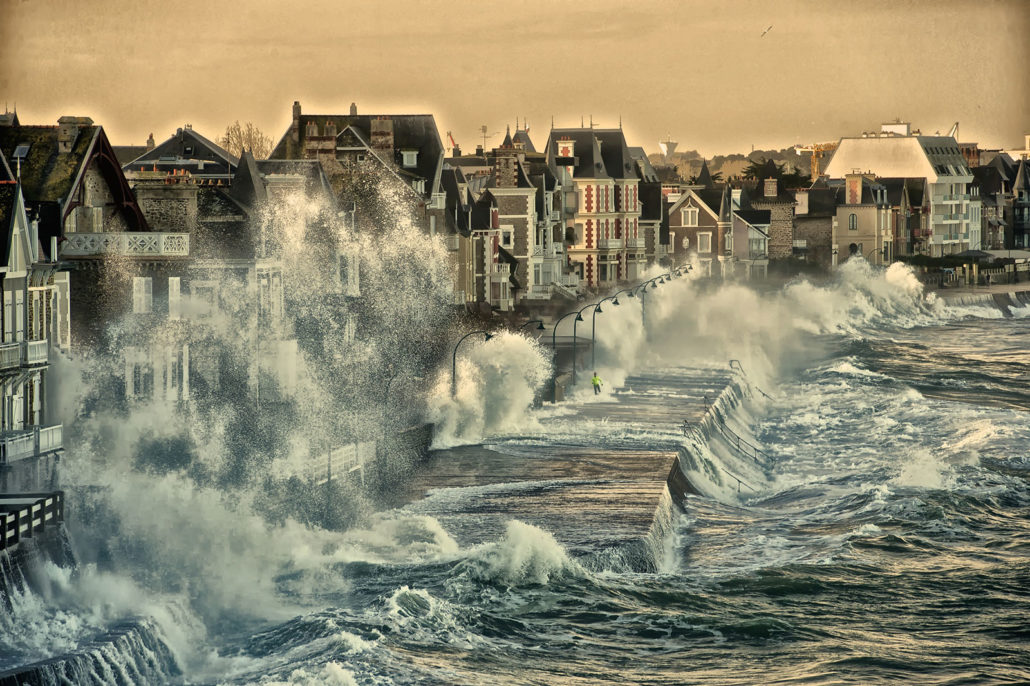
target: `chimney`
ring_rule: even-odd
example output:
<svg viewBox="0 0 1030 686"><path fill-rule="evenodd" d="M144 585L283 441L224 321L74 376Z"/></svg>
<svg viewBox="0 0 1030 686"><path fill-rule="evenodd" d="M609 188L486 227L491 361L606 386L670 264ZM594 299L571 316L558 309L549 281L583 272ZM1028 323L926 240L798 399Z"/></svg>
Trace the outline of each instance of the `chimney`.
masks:
<svg viewBox="0 0 1030 686"><path fill-rule="evenodd" d="M146 150L148 151L153 150L156 146L154 138L152 133L150 133L146 142Z"/></svg>
<svg viewBox="0 0 1030 686"><path fill-rule="evenodd" d="M92 119L88 117L63 116L58 119L58 144L60 153L70 153L79 135L80 128L94 125Z"/></svg>
<svg viewBox="0 0 1030 686"><path fill-rule="evenodd" d="M394 140L393 123L391 119L384 117L371 119L370 126L370 139L371 146L382 159L390 161L394 161Z"/></svg>
<svg viewBox="0 0 1030 686"><path fill-rule="evenodd" d="M299 101L294 101L292 111L293 118L289 130L289 135L291 143L294 145L294 151L297 152L295 147L299 146L300 131L301 106Z"/></svg>
<svg viewBox="0 0 1030 686"><path fill-rule="evenodd" d="M764 180L764 197L769 198L778 196L777 185L777 179L773 178L769 178Z"/></svg>
<svg viewBox="0 0 1030 686"><path fill-rule="evenodd" d="M452 149L452 157L461 157L461 151L459 146L455 145Z"/></svg>
<svg viewBox="0 0 1030 686"><path fill-rule="evenodd" d="M350 106L350 116L356 116L358 115L356 103L352 102Z"/></svg>
<svg viewBox="0 0 1030 686"><path fill-rule="evenodd" d="M483 156L484 154L484 150L483 146L480 144L476 146L476 156Z"/></svg>

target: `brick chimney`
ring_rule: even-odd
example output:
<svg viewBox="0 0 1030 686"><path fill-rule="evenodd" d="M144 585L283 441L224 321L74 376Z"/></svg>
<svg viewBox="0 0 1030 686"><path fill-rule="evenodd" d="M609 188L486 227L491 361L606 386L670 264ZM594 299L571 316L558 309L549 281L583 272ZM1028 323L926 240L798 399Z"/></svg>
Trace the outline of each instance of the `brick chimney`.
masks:
<svg viewBox="0 0 1030 686"><path fill-rule="evenodd" d="M384 160L390 162L394 162L394 138L393 123L391 119L384 117L380 117L371 120L370 125L370 143L373 150Z"/></svg>
<svg viewBox="0 0 1030 686"><path fill-rule="evenodd" d="M153 150L156 146L155 140L153 134L154 133L150 133L146 142L146 150L148 151Z"/></svg>
<svg viewBox="0 0 1030 686"><path fill-rule="evenodd" d="M93 125L93 120L88 117L63 116L58 119L58 145L60 153L70 153L78 137L81 128L88 127Z"/></svg>
<svg viewBox="0 0 1030 686"><path fill-rule="evenodd" d="M352 102L350 106L350 108L349 112L350 116L357 116L358 113L356 103Z"/></svg>

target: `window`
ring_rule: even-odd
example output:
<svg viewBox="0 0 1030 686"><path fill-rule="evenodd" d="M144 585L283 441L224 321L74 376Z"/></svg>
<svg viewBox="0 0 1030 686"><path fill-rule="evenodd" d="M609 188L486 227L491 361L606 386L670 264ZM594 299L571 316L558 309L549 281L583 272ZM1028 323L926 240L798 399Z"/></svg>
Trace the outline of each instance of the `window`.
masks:
<svg viewBox="0 0 1030 686"><path fill-rule="evenodd" d="M181 314L180 281L180 277L168 277L168 311L169 319L179 319Z"/></svg>
<svg viewBox="0 0 1030 686"><path fill-rule="evenodd" d="M366 158L367 157L363 154L357 154L356 159L359 162L364 162Z"/></svg>
<svg viewBox="0 0 1030 686"><path fill-rule="evenodd" d="M681 220L683 226L695 227L698 226L698 208L690 207L683 210L682 209Z"/></svg>
<svg viewBox="0 0 1030 686"><path fill-rule="evenodd" d="M133 313L138 314L148 314L152 312L152 279L149 277L133 277Z"/></svg>
<svg viewBox="0 0 1030 686"><path fill-rule="evenodd" d="M702 233L698 233L698 253L712 253L712 232L704 232Z"/></svg>
<svg viewBox="0 0 1030 686"><path fill-rule="evenodd" d="M849 214L848 224L849 230L857 230L857 215L853 213Z"/></svg>
<svg viewBox="0 0 1030 686"><path fill-rule="evenodd" d="M688 250L689 248L689 236L685 236L682 241L682 246L684 250Z"/></svg>
<svg viewBox="0 0 1030 686"><path fill-rule="evenodd" d="M502 232L502 245L505 247L512 247L512 231L508 230Z"/></svg>
<svg viewBox="0 0 1030 686"><path fill-rule="evenodd" d="M749 258L753 259L765 256L766 250L766 240L763 238L751 238L749 241Z"/></svg>
<svg viewBox="0 0 1030 686"><path fill-rule="evenodd" d="M414 168L417 164L417 160L418 150L402 150L402 163L405 168Z"/></svg>

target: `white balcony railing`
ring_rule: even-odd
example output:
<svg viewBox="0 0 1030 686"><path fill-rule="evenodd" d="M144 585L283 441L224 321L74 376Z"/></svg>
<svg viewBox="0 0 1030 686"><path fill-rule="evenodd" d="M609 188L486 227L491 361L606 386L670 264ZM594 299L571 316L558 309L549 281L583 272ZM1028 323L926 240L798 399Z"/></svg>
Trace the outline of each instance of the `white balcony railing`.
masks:
<svg viewBox="0 0 1030 686"><path fill-rule="evenodd" d="M0 369L8 369L20 366L22 358L21 345L18 341L11 343L0 344Z"/></svg>
<svg viewBox="0 0 1030 686"><path fill-rule="evenodd" d="M626 238L626 248L645 248L645 239L642 235L637 237L630 237Z"/></svg>
<svg viewBox="0 0 1030 686"><path fill-rule="evenodd" d="M189 255L190 237L189 233L137 232L112 232L110 233L68 233L61 249L61 255L67 257L78 257L107 255L130 256L184 257Z"/></svg>
<svg viewBox="0 0 1030 686"><path fill-rule="evenodd" d="M63 425L54 425L48 427L36 426L21 430L0 433L0 465L55 451L63 447Z"/></svg>
<svg viewBox="0 0 1030 686"><path fill-rule="evenodd" d="M623 239L597 239L597 245L598 249L622 249L624 246Z"/></svg>
<svg viewBox="0 0 1030 686"><path fill-rule="evenodd" d="M23 351L22 364L27 366L32 365L40 365L48 363L49 346L47 338L42 340L23 341Z"/></svg>

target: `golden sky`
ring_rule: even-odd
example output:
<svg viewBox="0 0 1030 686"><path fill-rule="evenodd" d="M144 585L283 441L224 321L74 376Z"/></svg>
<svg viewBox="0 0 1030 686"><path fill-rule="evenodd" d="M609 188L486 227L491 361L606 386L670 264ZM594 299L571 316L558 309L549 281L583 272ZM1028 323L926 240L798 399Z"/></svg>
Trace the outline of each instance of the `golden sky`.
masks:
<svg viewBox="0 0 1030 686"><path fill-rule="evenodd" d="M863 0L847 3L824 0L631 1L491 0L370 0L363 2L240 0L0 0L0 95L25 123L54 124L61 114L88 115L104 126L114 144L142 144L151 131L159 142L185 123L216 139L231 120L252 121L277 141L289 124L294 99L309 113L345 113L353 100L362 113L432 112L443 137L449 129L467 151L475 146L484 123L495 146L514 117L527 118L538 146L551 124L578 127L582 116L600 126L617 126L620 115L631 144L656 152L658 139L670 134L682 149L697 149L707 155L830 140L879 128L879 122L901 117L928 134L960 122L960 139L991 147L1022 147L1024 132L1030 133L1030 4L1029 0Z"/></svg>

